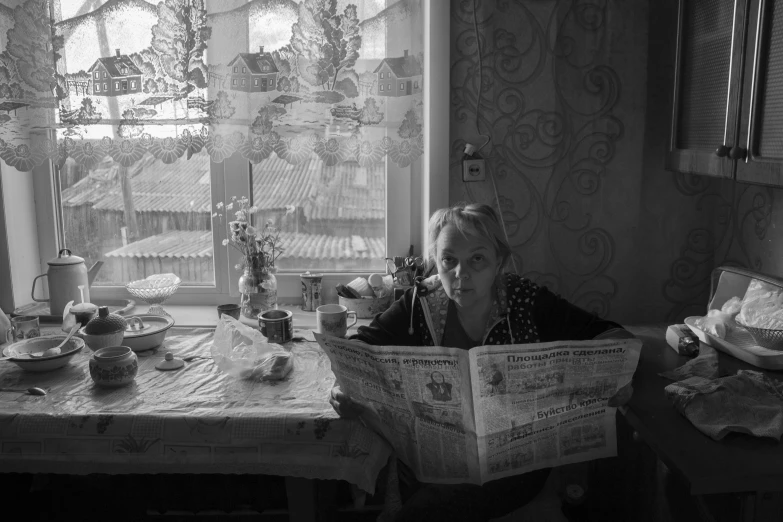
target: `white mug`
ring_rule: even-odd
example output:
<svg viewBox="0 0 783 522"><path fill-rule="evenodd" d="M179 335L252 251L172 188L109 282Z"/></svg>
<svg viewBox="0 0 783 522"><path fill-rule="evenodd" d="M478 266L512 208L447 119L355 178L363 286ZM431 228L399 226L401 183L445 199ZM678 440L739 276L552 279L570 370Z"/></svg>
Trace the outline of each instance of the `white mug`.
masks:
<svg viewBox="0 0 783 522"><path fill-rule="evenodd" d="M320 305L317 309L317 332L338 337L345 337L348 329L357 323L357 315L355 311L350 311L344 306L337 304ZM349 324L346 322L349 315L353 315L353 321Z"/></svg>

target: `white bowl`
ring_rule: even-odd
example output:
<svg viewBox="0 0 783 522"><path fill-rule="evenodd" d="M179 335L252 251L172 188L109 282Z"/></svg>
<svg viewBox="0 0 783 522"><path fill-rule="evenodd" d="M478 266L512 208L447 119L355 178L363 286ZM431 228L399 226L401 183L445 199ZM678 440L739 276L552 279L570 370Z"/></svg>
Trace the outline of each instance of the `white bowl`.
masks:
<svg viewBox="0 0 783 522"><path fill-rule="evenodd" d="M9 357L8 361L15 363L24 370L35 372L44 372L60 368L68 364L73 357L82 350L85 344L83 340L77 337L73 337L62 347L59 355L47 357L32 357L24 354L33 353L42 353L51 348L58 346L66 337L65 335L58 335L34 338L21 341L6 346L3 351L4 357Z"/></svg>
<svg viewBox="0 0 783 522"><path fill-rule="evenodd" d="M121 345L129 347L135 352L145 351L160 346L163 342L166 336L168 329L174 325L174 320L170 317L154 315L138 315L127 317L128 324L124 333L124 338Z"/></svg>

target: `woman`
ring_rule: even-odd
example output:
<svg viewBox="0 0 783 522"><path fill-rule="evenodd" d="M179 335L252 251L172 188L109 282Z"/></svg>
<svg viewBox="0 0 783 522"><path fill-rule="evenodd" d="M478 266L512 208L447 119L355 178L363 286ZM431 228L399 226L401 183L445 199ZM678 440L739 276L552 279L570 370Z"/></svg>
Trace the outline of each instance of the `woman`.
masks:
<svg viewBox="0 0 783 522"><path fill-rule="evenodd" d="M441 372L437 371L431 373L430 377L431 382L425 385L432 395L432 399L435 401L441 401L446 402L452 400L452 393L451 395L452 384L445 382L445 378ZM436 374L438 377L436 380Z"/></svg>
<svg viewBox="0 0 783 522"><path fill-rule="evenodd" d="M629 338L633 336L615 323L601 319L571 304L542 287L515 274L504 273L503 269L511 257L511 249L495 211L485 204L468 204L435 211L429 222L430 261L435 264L438 273L407 292L385 312L377 316L369 327L360 327L354 338L374 345L441 346L468 349L477 346L607 338ZM489 482L481 486L467 484L451 485L421 484L415 481L409 491L402 490L404 505L396 520L453 520L481 521L501 516L524 505L540 491L549 473L549 468ZM350 418L361 415L364 407L352 401L335 386L329 400L339 415ZM630 400L630 384L609 401L611 406L622 404Z"/></svg>

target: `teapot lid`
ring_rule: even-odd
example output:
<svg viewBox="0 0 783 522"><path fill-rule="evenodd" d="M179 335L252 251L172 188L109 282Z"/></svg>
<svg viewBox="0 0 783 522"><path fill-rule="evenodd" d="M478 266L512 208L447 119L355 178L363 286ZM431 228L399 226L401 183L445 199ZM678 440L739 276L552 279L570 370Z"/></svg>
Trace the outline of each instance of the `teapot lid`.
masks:
<svg viewBox="0 0 783 522"><path fill-rule="evenodd" d="M46 262L51 266L57 266L74 265L84 263L84 259L81 257L73 255L69 249L63 247L59 252L57 257L49 260Z"/></svg>

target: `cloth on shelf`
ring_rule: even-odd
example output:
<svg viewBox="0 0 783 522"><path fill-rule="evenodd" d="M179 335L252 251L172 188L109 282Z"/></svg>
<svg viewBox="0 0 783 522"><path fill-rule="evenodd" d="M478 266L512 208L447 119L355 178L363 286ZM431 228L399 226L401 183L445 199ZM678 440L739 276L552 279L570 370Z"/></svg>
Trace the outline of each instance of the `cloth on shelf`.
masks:
<svg viewBox="0 0 783 522"><path fill-rule="evenodd" d="M665 389L666 396L674 405L697 429L715 440L720 440L730 432L744 433L760 437L770 437L779 441L783 433L783 382L769 378L761 372L748 370L739 370L736 375L711 380L697 375L668 385Z"/></svg>
<svg viewBox="0 0 783 522"><path fill-rule="evenodd" d="M713 379L718 377L718 356L715 349L703 343L700 343L698 356L688 361L682 366L670 371L660 373L659 375L668 379L675 381L681 381L693 377L699 377L707 379Z"/></svg>

